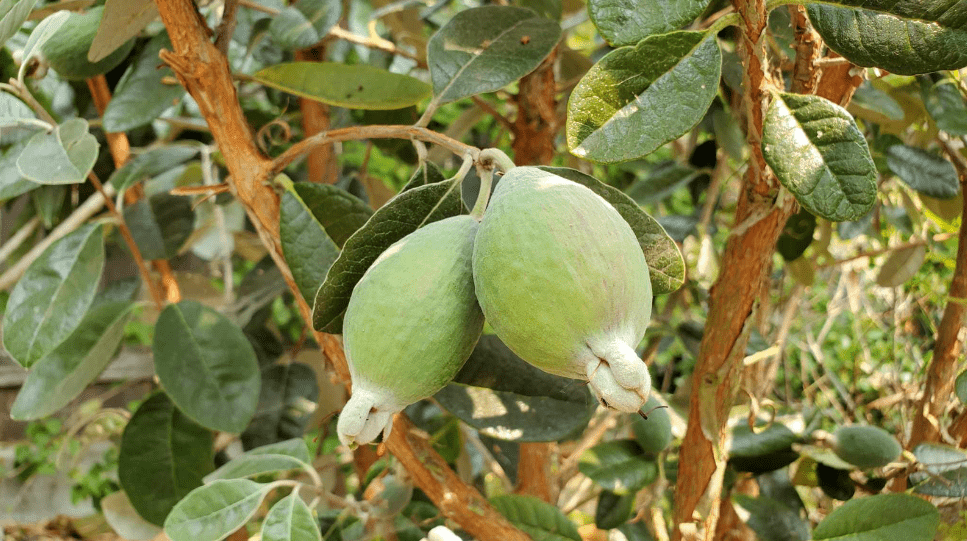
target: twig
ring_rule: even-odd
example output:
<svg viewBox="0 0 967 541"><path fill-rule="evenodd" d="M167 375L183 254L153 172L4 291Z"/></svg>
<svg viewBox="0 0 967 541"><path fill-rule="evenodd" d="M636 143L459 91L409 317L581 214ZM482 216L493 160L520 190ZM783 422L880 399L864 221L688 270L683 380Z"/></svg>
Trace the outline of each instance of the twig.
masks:
<svg viewBox="0 0 967 541"><path fill-rule="evenodd" d="M228 55L228 49L236 24L236 14L239 3L239 0L225 0L222 18L216 30L217 37L215 43L216 48L225 55Z"/></svg>
<svg viewBox="0 0 967 541"><path fill-rule="evenodd" d="M40 222L40 216L35 216L23 225L0 249L0 263L4 262L15 251L19 248L22 244L36 229Z"/></svg>
<svg viewBox="0 0 967 541"><path fill-rule="evenodd" d="M426 60L417 55L401 49L394 43L376 36L370 37L360 36L338 26L334 26L329 32L329 36L340 39L372 49L383 51L392 54L404 57L415 61L419 67L426 68Z"/></svg>
<svg viewBox="0 0 967 541"><path fill-rule="evenodd" d="M487 101L475 95L471 97L472 101L485 112L500 122L507 130L513 130L515 124L498 111Z"/></svg>
<svg viewBox="0 0 967 541"><path fill-rule="evenodd" d="M229 236L223 209L213 202L211 206L215 218L216 228L220 236L226 253L222 256L223 270L224 298L225 306L231 306L234 299L234 290L232 256L231 252L233 244ZM215 177L216 171L211 159L211 149L208 145L201 147L202 175L203 183L207 186L213 186L218 183Z"/></svg>
<svg viewBox="0 0 967 541"><path fill-rule="evenodd" d="M265 13L272 16L276 16L280 14L278 10L261 4L252 0L237 0L238 5L244 7L248 8Z"/></svg>
<svg viewBox="0 0 967 541"><path fill-rule="evenodd" d="M846 258L833 261L817 266L817 270L838 266L863 258L875 257L887 253L906 249L927 244L929 242L925 239L919 239L877 250L862 253ZM943 242L955 236L953 233L938 233L929 238L935 242Z"/></svg>

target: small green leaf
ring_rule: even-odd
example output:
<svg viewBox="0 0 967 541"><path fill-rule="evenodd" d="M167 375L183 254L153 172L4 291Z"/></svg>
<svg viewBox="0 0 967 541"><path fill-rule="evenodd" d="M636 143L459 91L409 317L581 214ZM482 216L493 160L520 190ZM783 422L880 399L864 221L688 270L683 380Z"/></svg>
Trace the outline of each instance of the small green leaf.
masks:
<svg viewBox="0 0 967 541"><path fill-rule="evenodd" d="M164 78L172 79L174 75L170 67L163 63L159 64L159 52L162 48L171 50L172 46L167 34L163 31L151 39L135 61L130 64L116 87L103 115L104 129L109 132L124 132L150 123L180 99L186 93L182 85L163 82ZM119 2L112 2L106 7L105 20L110 6ZM153 2L147 3L153 8Z"/></svg>
<svg viewBox="0 0 967 541"><path fill-rule="evenodd" d="M780 236L777 241L777 250L785 261L792 261L800 257L812 242L816 224L816 217L805 209L801 209L788 219Z"/></svg>
<svg viewBox="0 0 967 541"><path fill-rule="evenodd" d="M743 423L732 429L732 437L728 454L730 463L737 471L746 471L754 473L764 473L784 467L798 458L799 454L792 449L792 444L798 442L798 437L791 430L781 423L774 422L763 430L759 425L754 433L747 424Z"/></svg>
<svg viewBox="0 0 967 541"><path fill-rule="evenodd" d="M143 518L157 525L161 525L173 507L193 489L200 486L205 475L212 471L214 458L212 433L183 415L162 391L150 397L138 408L125 428L121 441L118 470L118 477L133 506Z"/></svg>
<svg viewBox="0 0 967 541"><path fill-rule="evenodd" d="M290 62L267 67L254 74L253 79L265 85L299 96L336 106L354 109L371 109L375 110L398 109L416 104L430 95L430 86L410 76L398 74L365 64L350 65L330 62Z"/></svg>
<svg viewBox="0 0 967 541"><path fill-rule="evenodd" d="M96 63L105 58L135 37L152 21L157 18L159 13L155 4L152 0L107 0L98 29L87 55L88 61ZM157 53L154 59L157 65ZM116 93L113 99L117 97Z"/></svg>
<svg viewBox="0 0 967 541"><path fill-rule="evenodd" d="M423 225L462 213L464 209L457 180L427 185L403 192L388 202L370 217L368 221L346 241L344 248L330 269L325 280L316 295L313 310L313 325L316 330L333 333L341 332L343 315L348 304L353 288L373 262L386 248Z"/></svg>
<svg viewBox="0 0 967 541"><path fill-rule="evenodd" d="M430 39L427 48L428 61L434 92L441 104L482 93L495 91L533 71L553 49L560 39L561 29L558 23L540 16L528 9L508 6L485 6L460 11Z"/></svg>
<svg viewBox="0 0 967 541"><path fill-rule="evenodd" d="M934 443L922 443L912 451L925 471L915 472L910 475L910 482L917 485L913 492L933 496L955 498L967 498L967 454L962 450L945 445Z"/></svg>
<svg viewBox="0 0 967 541"><path fill-rule="evenodd" d="M679 31L645 38L635 46L622 47L609 53L590 69L574 89L569 100L566 133L568 147L575 156L601 163L612 163L633 160L647 155L690 130L703 118L717 92L721 72L722 56L715 37L701 32Z"/></svg>
<svg viewBox="0 0 967 541"><path fill-rule="evenodd" d="M321 534L320 529L310 509L296 493L292 493L276 503L269 511L265 518L262 527L261 539L265 541L321 541Z"/></svg>
<svg viewBox="0 0 967 541"><path fill-rule="evenodd" d="M223 315L193 300L187 300L174 304L169 304L160 314L156 325L153 349L156 373L170 397L186 415L207 428L239 434L244 431L254 414L259 396L260 378L255 352L242 331Z"/></svg>
<svg viewBox="0 0 967 541"><path fill-rule="evenodd" d="M90 310L74 331L55 349L35 363L22 386L10 411L11 418L15 420L38 419L52 414L66 405L96 379L113 358L124 335L124 329L134 305L125 301L105 303Z"/></svg>
<svg viewBox="0 0 967 541"><path fill-rule="evenodd" d="M579 468L582 473L595 481L598 485L619 495L632 494L655 481L658 475L658 467L654 460L647 457L639 445L634 440L616 440L599 444L584 452L580 458Z"/></svg>
<svg viewBox="0 0 967 541"><path fill-rule="evenodd" d="M0 0L0 47L18 32L30 14L31 11L38 0Z"/></svg>
<svg viewBox="0 0 967 541"><path fill-rule="evenodd" d="M73 118L57 126L52 133L42 132L35 135L30 139L17 161L18 169L24 177L41 184L74 184L84 182L88 174L92 169L97 158L99 145L96 138L88 132L88 124L85 119Z"/></svg>
<svg viewBox="0 0 967 541"><path fill-rule="evenodd" d="M767 113L763 129L762 149L766 160L780 181L809 212L832 221L856 220L871 209L876 197L876 171L867 143L851 115L842 108L821 97L782 93L777 94Z"/></svg>
<svg viewBox="0 0 967 541"><path fill-rule="evenodd" d="M263 370L260 396L256 411L249 426L241 436L243 446L248 449L301 436L318 400L318 390L315 373L311 367L301 363L274 364Z"/></svg>
<svg viewBox="0 0 967 541"><path fill-rule="evenodd" d="M876 283L882 287L898 287L914 277L923 264L926 258L926 245L922 244L892 251L882 264L876 278Z"/></svg>
<svg viewBox="0 0 967 541"><path fill-rule="evenodd" d="M617 531L621 533L629 541L655 541L654 537L648 529L645 521L639 521L637 522L627 523L617 528Z"/></svg>
<svg viewBox="0 0 967 541"><path fill-rule="evenodd" d="M567 540L578 541L582 539L575 525L554 506L534 497L508 494L494 497L489 500L493 507L515 526L536 541L563 541Z"/></svg>
<svg viewBox="0 0 967 541"><path fill-rule="evenodd" d="M802 519L797 511L790 508L769 497L761 496L754 498L744 494L737 494L733 496L733 501L749 513L749 517L746 521L748 525L756 534L761 541L804 541L810 539L809 525Z"/></svg>
<svg viewBox="0 0 967 541"><path fill-rule="evenodd" d="M164 523L164 531L172 541L219 541L240 528L254 515L268 491L267 486L246 479L216 480L211 484L197 488L190 493L173 508Z"/></svg>
<svg viewBox="0 0 967 541"><path fill-rule="evenodd" d="M305 441L299 437L255 448L228 462L204 478L206 483L219 479L244 478L258 475L299 469L310 468L311 458Z"/></svg>
<svg viewBox="0 0 967 541"><path fill-rule="evenodd" d="M648 266L654 294L659 295L675 291L684 283L685 273L685 265L683 257L674 241L657 221L642 210L640 206L621 191L577 170L566 168L540 166L539 168L587 187L610 203L629 224L637 237Z"/></svg>
<svg viewBox="0 0 967 541"><path fill-rule="evenodd" d="M108 182L120 193L144 179L160 175L170 170L196 156L199 151L198 147L174 144L160 147L139 154L115 172L109 177Z"/></svg>
<svg viewBox="0 0 967 541"><path fill-rule="evenodd" d="M618 527L628 521L632 516L634 508L635 498L635 494L627 494L621 495L606 490L601 493L598 500L598 504L595 510L595 525L601 529L606 530Z"/></svg>
<svg viewBox="0 0 967 541"><path fill-rule="evenodd" d="M962 94L957 88L957 82L950 78L944 78L936 82L932 82L925 76L922 81L921 92L924 105L930 115L936 123L938 128L953 136L962 136L967 135L967 105Z"/></svg>
<svg viewBox="0 0 967 541"><path fill-rule="evenodd" d="M592 21L606 41L614 47L636 44L643 39L651 35L672 32L690 24L708 7L710 0L665 0L661 2L641 2L637 0L588 0L588 11Z"/></svg>
<svg viewBox="0 0 967 541"><path fill-rule="evenodd" d="M819 4L809 4L806 9L813 26L830 48L855 64L866 67L876 66L897 74L907 75L959 69L967 65L967 31L962 22L953 27L933 23L915 18L906 18L879 12ZM925 2L878 2L879 5L906 8L916 11L921 9ZM962 17L963 9L951 9L948 13L953 17ZM873 2L841 2L837 3L864 4ZM951 2L947 1L945 7L950 7Z"/></svg>
<svg viewBox="0 0 967 541"><path fill-rule="evenodd" d="M587 425L596 404L585 386L574 380L546 373L520 359L494 335L483 335L454 381L435 395L435 399L451 413L484 435L506 441L556 441L581 432Z"/></svg>
<svg viewBox="0 0 967 541"><path fill-rule="evenodd" d="M886 152L888 166L901 180L912 188L923 194L940 199L947 199L955 197L958 193L960 184L957 172L952 163L942 157L915 147L898 144L889 147Z"/></svg>
<svg viewBox="0 0 967 541"><path fill-rule="evenodd" d="M939 512L933 504L915 496L904 494L881 494L849 501L834 510L813 530L813 539L817 541L849 538L858 541L875 541L885 539L901 539L905 541L931 541L936 534L940 520Z"/></svg>
<svg viewBox="0 0 967 541"><path fill-rule="evenodd" d="M87 224L49 246L28 268L12 290L3 317L3 345L13 358L27 369L55 348L77 328L94 299L104 264L104 248L102 226L93 224Z"/></svg>
<svg viewBox="0 0 967 541"><path fill-rule="evenodd" d="M268 28L269 34L275 43L284 49L303 49L311 47L322 40L339 20L341 15L341 2L334 0L300 0L285 8L278 15L274 16Z"/></svg>
<svg viewBox="0 0 967 541"><path fill-rule="evenodd" d="M188 198L159 192L146 200L142 199L124 209L124 217L137 246L146 260L171 259L177 255L194 230L195 214Z"/></svg>

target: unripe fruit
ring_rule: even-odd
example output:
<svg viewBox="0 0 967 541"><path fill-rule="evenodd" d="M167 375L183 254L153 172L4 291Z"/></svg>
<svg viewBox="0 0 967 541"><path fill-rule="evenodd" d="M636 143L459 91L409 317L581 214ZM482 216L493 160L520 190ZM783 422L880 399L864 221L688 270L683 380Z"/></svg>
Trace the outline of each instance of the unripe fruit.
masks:
<svg viewBox="0 0 967 541"><path fill-rule="evenodd" d="M640 411L647 415L647 420L636 414L632 421L632 429L636 440L646 453L657 454L666 448L671 442L673 438L671 427L671 420L668 412L660 401L652 394Z"/></svg>
<svg viewBox="0 0 967 541"><path fill-rule="evenodd" d="M647 401L651 386L650 374L633 349L643 337L651 316L652 292L647 264L634 231L611 204L584 186L533 167L515 167L501 179L481 223L473 250L473 273L477 297L487 319L497 336L524 360L549 373L589 381L592 392L604 405L621 411L635 412Z"/></svg>
<svg viewBox="0 0 967 541"><path fill-rule="evenodd" d="M105 58L97 62L89 62L87 56L97 32L104 9L102 6L89 9L84 13L71 13L64 23L50 39L43 44L42 48L44 55L50 66L61 76L67 79L76 80L84 79L105 73L120 64L131 51L134 45L133 39L124 44Z"/></svg>
<svg viewBox="0 0 967 541"><path fill-rule="evenodd" d="M837 456L847 462L860 468L874 468L884 466L897 459L902 451L902 447L893 435L879 427L855 425L839 427L831 436L830 445Z"/></svg>
<svg viewBox="0 0 967 541"><path fill-rule="evenodd" d="M394 414L411 404L434 394L452 380L469 356L481 335L484 319L474 294L471 265L472 247L479 223L469 216L461 215L429 224L404 237L384 251L366 272L354 289L344 318L343 329L344 346L352 378L352 395L339 417L337 428L339 439L345 444L364 444L373 441L381 431L388 436Z"/></svg>

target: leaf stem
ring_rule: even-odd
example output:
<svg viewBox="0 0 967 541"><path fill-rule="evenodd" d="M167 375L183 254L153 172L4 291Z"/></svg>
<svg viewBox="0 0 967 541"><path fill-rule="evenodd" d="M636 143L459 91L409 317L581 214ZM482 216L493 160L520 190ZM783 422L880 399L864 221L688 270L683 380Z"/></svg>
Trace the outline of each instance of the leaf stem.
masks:
<svg viewBox="0 0 967 541"><path fill-rule="evenodd" d="M705 32L709 35L715 35L728 26L737 26L741 24L741 15L735 11L721 17L712 24Z"/></svg>

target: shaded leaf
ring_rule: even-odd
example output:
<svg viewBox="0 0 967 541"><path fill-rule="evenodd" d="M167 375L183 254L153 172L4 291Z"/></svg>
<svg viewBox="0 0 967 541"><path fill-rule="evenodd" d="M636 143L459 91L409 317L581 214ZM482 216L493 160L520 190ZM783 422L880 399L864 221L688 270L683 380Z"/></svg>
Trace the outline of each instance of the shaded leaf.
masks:
<svg viewBox="0 0 967 541"><path fill-rule="evenodd" d="M780 181L796 198L803 207L813 214L834 221L856 220L871 209L876 197L876 171L867 143L851 115L842 108L821 97L784 93L777 93L767 113L764 125L762 146L764 157Z"/></svg>
<svg viewBox="0 0 967 541"><path fill-rule="evenodd" d="M604 530L615 528L625 523L632 517L635 500L635 494L628 494L620 495L610 491L605 490L600 494L595 512L595 525L599 528Z"/></svg>
<svg viewBox="0 0 967 541"><path fill-rule="evenodd" d="M804 541L810 539L809 525L801 518L798 512L766 496L760 496L755 498L742 494L737 494L732 497L734 502L745 509L750 515L746 521L748 525L756 534L761 541Z"/></svg>
<svg viewBox="0 0 967 541"><path fill-rule="evenodd" d="M815 469L817 481L824 494L831 498L842 501L848 501L855 495L856 488L849 474L852 466L847 469L842 469L830 466L822 462L815 463Z"/></svg>
<svg viewBox="0 0 967 541"><path fill-rule="evenodd" d="M647 457L639 445L634 440L615 440L596 445L582 454L579 463L579 470L602 487L619 495L633 495L639 490L655 481L658 475L658 467L655 461Z"/></svg>
<svg viewBox="0 0 967 541"><path fill-rule="evenodd" d="M754 473L762 473L779 469L794 461L800 455L792 449L792 444L798 442L799 437L783 424L775 422L764 429L759 425L754 432L745 422L732 429L732 436L728 453L730 465L739 471L746 471Z"/></svg>
<svg viewBox="0 0 967 541"><path fill-rule="evenodd" d="M883 287L898 287L914 277L924 263L926 256L926 244L918 245L892 251L882 264L876 278L876 283Z"/></svg>
<svg viewBox="0 0 967 541"><path fill-rule="evenodd" d="M816 223L816 217L805 209L801 209L788 219L777 241L777 250L786 261L791 261L800 257L812 242Z"/></svg>
<svg viewBox="0 0 967 541"><path fill-rule="evenodd" d="M4 128L6 134L6 129L21 126L28 122L36 119L35 113L22 101L13 95L3 91L0 95L0 128Z"/></svg>
<svg viewBox="0 0 967 541"><path fill-rule="evenodd" d="M260 377L255 353L242 331L223 315L193 300L168 305L160 314L156 325L153 349L156 373L168 394L182 412L207 428L234 433L242 433L254 415L259 395Z"/></svg>
<svg viewBox="0 0 967 541"><path fill-rule="evenodd" d="M657 295L675 291L684 283L685 267L683 256L675 243L656 220L643 211L639 205L621 191L575 169L539 166L538 168L586 186L611 204L632 228L644 253L649 270L653 293Z"/></svg>
<svg viewBox="0 0 967 541"><path fill-rule="evenodd" d="M929 196L941 199L947 199L955 197L959 190L959 178L953 164L942 157L911 146L899 144L888 147L886 152L888 166L903 182L919 192Z"/></svg>
<svg viewBox="0 0 967 541"><path fill-rule="evenodd" d="M635 46L623 47L609 53L590 69L574 89L569 100L566 130L567 146L574 155L594 162L609 163L628 161L645 156L690 130L703 118L717 92L722 64L721 53L715 37L701 32L680 31L645 38Z"/></svg>
<svg viewBox="0 0 967 541"><path fill-rule="evenodd" d="M123 166L115 171L109 178L107 182L115 187L116 191L121 192L138 182L164 173L187 161L197 155L199 151L198 146L179 145L175 144L160 147L138 154Z"/></svg>
<svg viewBox="0 0 967 541"><path fill-rule="evenodd" d="M528 535L535 541L562 541L566 540L581 541L581 537L575 525L555 507L532 496L510 495L502 495L491 498L490 502L494 507L500 513L519 529Z"/></svg>
<svg viewBox="0 0 967 541"><path fill-rule="evenodd" d="M254 515L268 491L267 486L246 479L216 480L211 484L197 488L190 493L173 508L164 523L164 531L172 541L217 541L226 537L243 526Z"/></svg>
<svg viewBox="0 0 967 541"><path fill-rule="evenodd" d="M99 145L96 138L88 132L88 122L80 118L72 118L57 126L53 132L39 132L30 139L17 161L17 167L23 177L42 184L74 184L84 182L88 174L92 169L97 158Z"/></svg>
<svg viewBox="0 0 967 541"><path fill-rule="evenodd" d="M97 378L113 358L124 335L124 329L134 305L127 301L103 303L88 312L75 330L55 349L35 363L28 374L10 410L10 418L17 420L38 419L52 414L69 403Z"/></svg>
<svg viewBox="0 0 967 541"><path fill-rule="evenodd" d="M98 62L105 58L140 33L151 21L158 17L159 13L155 4L152 0L107 0L98 29L90 48L87 57L90 62ZM154 59L157 65L157 53ZM124 130L109 130L107 131L124 131ZM112 102L117 96L116 91Z"/></svg>
<svg viewBox="0 0 967 541"><path fill-rule="evenodd" d="M124 209L124 218L143 257L147 260L171 259L177 255L194 230L195 213L188 198L159 192L146 200L142 199Z"/></svg>
<svg viewBox="0 0 967 541"><path fill-rule="evenodd" d="M936 123L938 128L952 135L959 136L967 135L967 106L963 96L957 88L957 82L949 78L943 78L935 83L924 77L921 87L921 93L924 105L930 115Z"/></svg>
<svg viewBox="0 0 967 541"><path fill-rule="evenodd" d="M165 64L159 65L159 52L162 48L171 50L172 46L167 34L163 31L151 39L135 61L130 64L116 87L103 115L104 129L109 132L124 132L150 123L186 93L182 85L163 82L165 78L174 79L174 72ZM153 9L157 15L153 2L147 2Z"/></svg>
<svg viewBox="0 0 967 541"><path fill-rule="evenodd" d="M617 528L617 531L624 535L627 541L655 541L654 537L648 529L645 521L640 521L636 522L628 523Z"/></svg>
<svg viewBox="0 0 967 541"><path fill-rule="evenodd" d="M440 104L486 92L495 91L533 71L553 49L560 38L561 29L558 23L540 16L528 9L509 6L485 6L460 11L430 39L427 48L427 57L434 93Z"/></svg>
<svg viewBox="0 0 967 541"><path fill-rule="evenodd" d="M310 509L297 493L293 493L278 501L269 511L262 525L261 539L267 541L304 541L321 540L321 534L320 529Z"/></svg>
<svg viewBox="0 0 967 541"><path fill-rule="evenodd" d="M320 286L325 279L329 269L339 254L339 248L316 219L304 200L300 197L290 181L283 184L287 187L281 197L280 210L279 235L283 254L304 299L313 299Z"/></svg>
<svg viewBox="0 0 967 541"><path fill-rule="evenodd" d="M323 227L328 235L338 247L342 248L350 236L360 229L373 214L373 209L360 199L345 190L329 184L299 182L294 184L294 190L319 224ZM431 163L430 168L436 168Z"/></svg>
<svg viewBox="0 0 967 541"><path fill-rule="evenodd" d="M427 161L415 170L408 181L401 190L401 193L417 187L429 184L434 184L446 180L443 174L437 166L431 162Z"/></svg>
<svg viewBox="0 0 967 541"><path fill-rule="evenodd" d="M272 443L301 436L318 400L318 390L315 373L311 367L301 363L271 365L262 371L261 389L257 408L250 424L241 437L243 445L246 449L257 448Z"/></svg>
<svg viewBox="0 0 967 541"><path fill-rule="evenodd" d="M691 23L708 7L710 0L667 0L660 2L642 2L635 0L588 0L588 11L591 19L604 39L612 46L634 45L648 36L675 31Z"/></svg>
<svg viewBox="0 0 967 541"><path fill-rule="evenodd" d="M0 0L0 47L18 32L30 14L31 11L38 0Z"/></svg>
<svg viewBox="0 0 967 541"><path fill-rule="evenodd" d="M299 0L292 5L285 7L280 13L272 18L268 31L274 42L283 49L303 49L308 48L321 41L339 20L341 15L341 3L337 0Z"/></svg>
<svg viewBox="0 0 967 541"><path fill-rule="evenodd" d="M967 498L967 454L962 450L945 445L934 443L922 443L915 448L913 452L924 471L911 474L910 479L911 484L917 484L913 492L934 496L956 498Z"/></svg>
<svg viewBox="0 0 967 541"><path fill-rule="evenodd" d="M454 181L417 187L399 194L380 208L366 223L347 240L343 249L329 271L324 282L316 294L313 309L313 325L316 330L332 333L341 333L342 318L349 301L353 288L376 258L388 247L425 224L460 214L464 209L460 196L459 183Z"/></svg>
<svg viewBox="0 0 967 541"><path fill-rule="evenodd" d="M16 162L26 143L24 142L19 142L0 152L0 201L4 201L23 194L40 187L41 185L26 179L21 176L19 171L16 166Z"/></svg>
<svg viewBox="0 0 967 541"><path fill-rule="evenodd" d="M228 462L204 478L206 483L219 479L244 478L258 475L299 469L310 468L311 458L305 441L300 438L295 438L255 448Z"/></svg>
<svg viewBox="0 0 967 541"><path fill-rule="evenodd" d="M813 533L813 537L816 541L849 537L858 541L872 541L882 539L902 539L906 541L928 541L933 539L938 529L940 518L937 508L929 502L915 496L904 494L881 494L849 501L837 508L818 524Z"/></svg>
<svg viewBox="0 0 967 541"><path fill-rule="evenodd" d="M102 226L93 224L86 224L51 245L30 265L12 290L3 317L3 345L13 358L27 369L55 348L77 328L94 299L104 264L104 250Z"/></svg>
<svg viewBox="0 0 967 541"><path fill-rule="evenodd" d="M398 74L365 64L350 65L330 62L290 62L267 67L254 74L254 80L285 92L331 105L353 109L398 109L416 104L430 95L430 86L410 76Z"/></svg>
<svg viewBox="0 0 967 541"><path fill-rule="evenodd" d="M627 194L639 204L644 204L663 201L669 197L677 190L684 187L701 174L696 168L689 165L684 165L671 160L659 164L650 171L645 178L637 181L626 190Z"/></svg>
<svg viewBox="0 0 967 541"><path fill-rule="evenodd" d="M121 441L118 469L119 482L128 495L131 503L141 516L153 524L161 525L175 504L195 488L201 486L203 477L213 470L214 453L212 433L183 415L165 394L158 392L143 402L126 426Z"/></svg>
<svg viewBox="0 0 967 541"><path fill-rule="evenodd" d="M865 81L857 89L851 101L851 105L855 104L859 106L882 114L892 120L903 120L905 113L903 107L889 94L872 85L869 81Z"/></svg>
<svg viewBox="0 0 967 541"><path fill-rule="evenodd" d="M860 0L836 0L832 3L850 7L876 11L882 13L891 14L902 18L936 23L940 26L952 28L964 28L967 24L967 12L964 8L964 0L926 0L904 1Z"/></svg>

